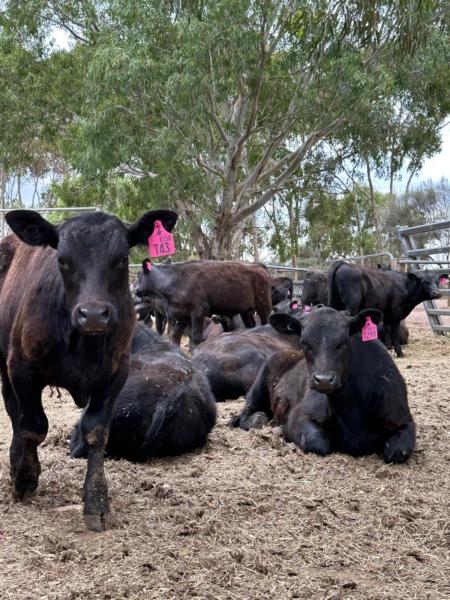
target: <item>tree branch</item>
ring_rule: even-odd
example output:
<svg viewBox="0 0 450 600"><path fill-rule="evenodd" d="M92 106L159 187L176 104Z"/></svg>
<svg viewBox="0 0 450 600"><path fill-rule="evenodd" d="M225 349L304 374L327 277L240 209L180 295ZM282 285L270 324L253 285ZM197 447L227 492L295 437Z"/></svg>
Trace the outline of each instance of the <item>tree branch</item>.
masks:
<svg viewBox="0 0 450 600"><path fill-rule="evenodd" d="M290 154L290 160L286 169L277 177L273 183L262 195L257 201L242 209L237 211L233 216L231 221L233 226L256 211L272 198L275 189L283 186L297 168L300 163L313 146L318 142L340 126L344 122L344 118L339 118L320 130L311 133L299 148Z"/></svg>

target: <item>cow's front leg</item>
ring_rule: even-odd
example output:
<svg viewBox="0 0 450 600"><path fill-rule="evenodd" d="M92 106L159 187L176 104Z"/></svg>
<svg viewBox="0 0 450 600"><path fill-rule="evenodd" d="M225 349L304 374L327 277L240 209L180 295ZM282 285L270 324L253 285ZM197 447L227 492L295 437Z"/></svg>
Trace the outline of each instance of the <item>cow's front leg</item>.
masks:
<svg viewBox="0 0 450 600"><path fill-rule="evenodd" d="M414 421L411 421L394 431L385 442L383 456L386 463L403 463L411 456L415 448L415 434L416 430Z"/></svg>
<svg viewBox="0 0 450 600"><path fill-rule="evenodd" d="M48 421L42 406L41 395L44 387L27 364L21 361L11 361L8 366L9 376L12 386L8 382L8 378L4 379L3 390L7 407L15 405L16 418L13 422L13 438L10 450L11 470L11 475L14 488L14 495L17 499L21 499L35 492L41 470L37 449L46 437L48 429Z"/></svg>
<svg viewBox="0 0 450 600"><path fill-rule="evenodd" d="M189 324L185 321L172 318L170 320L171 330L170 337L172 342L178 346L180 346L182 337L185 331Z"/></svg>
<svg viewBox="0 0 450 600"><path fill-rule="evenodd" d="M260 428L266 425L272 417L271 403L270 394L267 382L268 378L269 367L267 361L261 368L252 386L248 392L246 397L246 401L243 409L241 413L232 417L229 423L231 427L240 427L241 429L248 430L255 428Z"/></svg>
<svg viewBox="0 0 450 600"><path fill-rule="evenodd" d="M191 322L192 330L190 344L190 349L191 351L198 345L203 341L203 336L205 316L206 316L203 310L199 310L191 313Z"/></svg>
<svg viewBox="0 0 450 600"><path fill-rule="evenodd" d="M103 531L106 527L106 519L110 512L109 508L108 489L104 471L104 461L105 449L108 438L112 411L116 397L125 383L128 372L128 360L126 366L122 366L111 384L106 386L105 391L98 388L93 390L89 403L85 410L81 422L81 433L88 449L87 457L88 461L83 493L84 507L84 518L87 528L94 531Z"/></svg>
<svg viewBox="0 0 450 600"><path fill-rule="evenodd" d="M391 335L391 341L394 349L397 355L397 357L404 357L404 354L400 343L400 339L399 332L400 323L401 322L397 321L396 322L392 324L390 333Z"/></svg>
<svg viewBox="0 0 450 600"><path fill-rule="evenodd" d="M313 453L324 456L330 453L332 449L330 438L326 430L326 427L331 418L331 411L328 399L326 395L310 390L304 400L292 410L287 423L283 429L285 437L290 441L294 442L298 446L306 453Z"/></svg>

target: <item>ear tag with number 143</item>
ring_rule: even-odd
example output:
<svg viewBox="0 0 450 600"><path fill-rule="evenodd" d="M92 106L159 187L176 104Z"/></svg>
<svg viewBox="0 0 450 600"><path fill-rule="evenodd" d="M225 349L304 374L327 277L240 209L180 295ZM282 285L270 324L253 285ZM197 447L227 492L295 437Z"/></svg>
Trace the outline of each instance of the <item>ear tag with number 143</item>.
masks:
<svg viewBox="0 0 450 600"><path fill-rule="evenodd" d="M365 342L378 339L378 330L376 325L372 321L370 316L368 316L364 325L361 331L362 335L362 341Z"/></svg>
<svg viewBox="0 0 450 600"><path fill-rule="evenodd" d="M165 230L160 220L156 220L153 233L148 239L149 251L151 257L158 257L171 255L176 252L174 244L173 235Z"/></svg>

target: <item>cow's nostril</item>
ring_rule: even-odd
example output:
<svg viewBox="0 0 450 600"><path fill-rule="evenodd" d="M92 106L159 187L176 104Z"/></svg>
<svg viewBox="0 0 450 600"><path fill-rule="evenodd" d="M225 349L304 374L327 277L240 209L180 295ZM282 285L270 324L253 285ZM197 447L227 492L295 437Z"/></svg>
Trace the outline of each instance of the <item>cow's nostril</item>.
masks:
<svg viewBox="0 0 450 600"><path fill-rule="evenodd" d="M113 315L113 307L107 303L92 302L81 305L77 308L75 313L76 325L84 331L90 333L100 333L105 331L112 321Z"/></svg>
<svg viewBox="0 0 450 600"><path fill-rule="evenodd" d="M86 320L88 316L88 312L86 309L80 308L79 307L78 314L79 318L81 322L87 321Z"/></svg>
<svg viewBox="0 0 450 600"><path fill-rule="evenodd" d="M332 384L335 380L335 374L331 372L327 373L314 373L313 376L313 381L317 384Z"/></svg>

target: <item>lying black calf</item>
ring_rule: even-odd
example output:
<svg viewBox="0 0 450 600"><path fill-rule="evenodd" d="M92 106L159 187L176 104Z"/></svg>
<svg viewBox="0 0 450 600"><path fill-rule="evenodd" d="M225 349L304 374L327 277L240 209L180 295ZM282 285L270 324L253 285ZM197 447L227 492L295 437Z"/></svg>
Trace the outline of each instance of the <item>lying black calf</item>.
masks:
<svg viewBox="0 0 450 600"><path fill-rule="evenodd" d="M301 352L278 352L267 359L248 393L242 414L232 420L232 425L246 429L260 425L272 417L282 425L286 439L294 442L305 451L323 455L338 451L356 456L374 453L383 454L386 462L402 463L413 453L415 446L415 427L408 406L406 385L393 360L381 343L377 341L362 342L361 331L370 316L374 324L381 320L382 314L373 309L364 310L352 317L346 311L339 312L331 308L323 307L297 318L284 314L271 315L270 324L281 333L297 336Z"/></svg>
<svg viewBox="0 0 450 600"><path fill-rule="evenodd" d="M205 445L208 434L215 424L216 414L216 405L207 380L182 352L174 345L161 339L159 335L140 323L136 323L131 349L132 353L129 376L114 405L110 432L105 454L114 458L123 458L133 461L144 461L151 457L177 455ZM77 458L86 458L88 450L80 431L80 421L74 428L70 444L71 456Z"/></svg>

